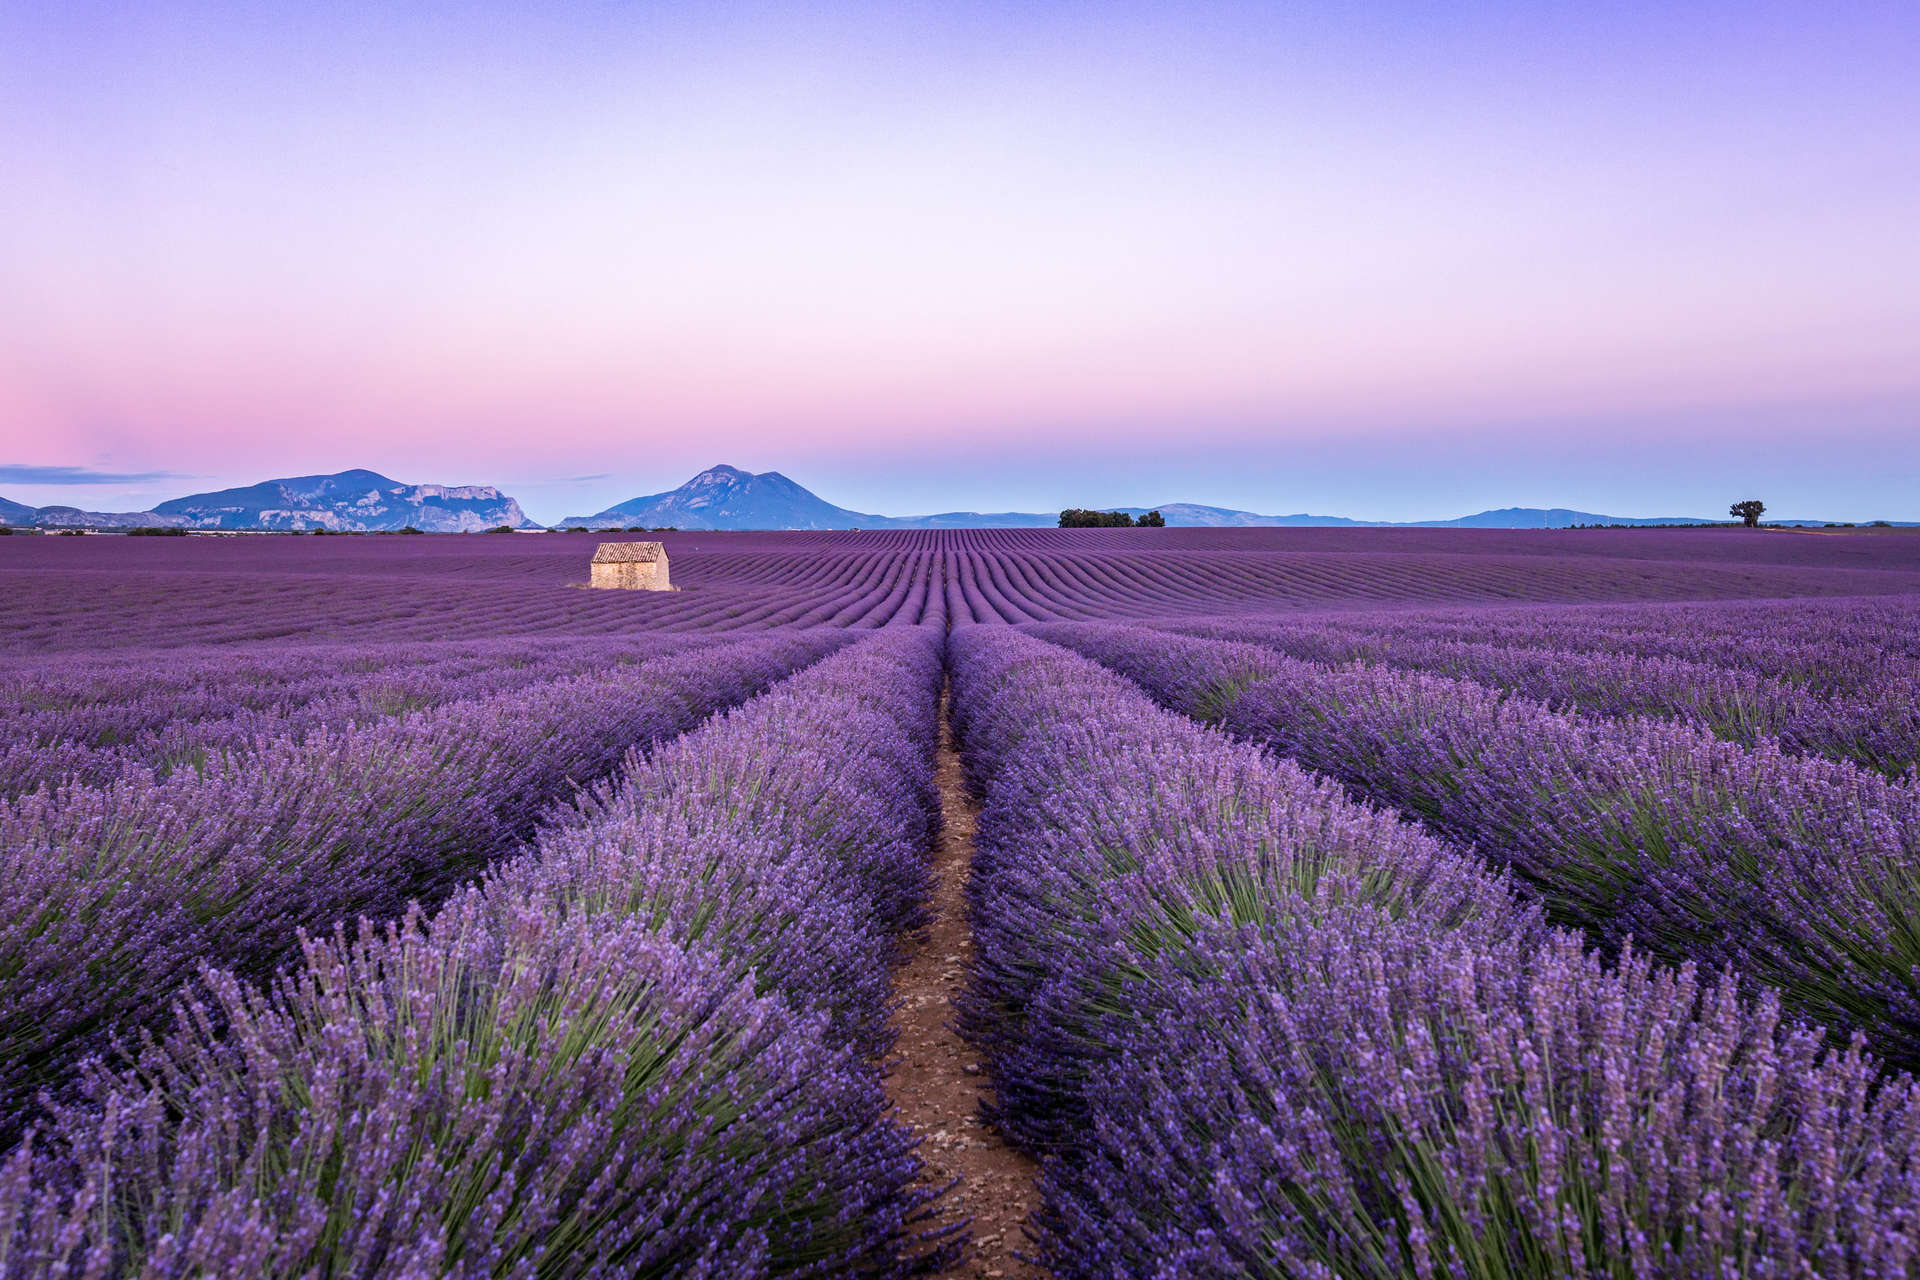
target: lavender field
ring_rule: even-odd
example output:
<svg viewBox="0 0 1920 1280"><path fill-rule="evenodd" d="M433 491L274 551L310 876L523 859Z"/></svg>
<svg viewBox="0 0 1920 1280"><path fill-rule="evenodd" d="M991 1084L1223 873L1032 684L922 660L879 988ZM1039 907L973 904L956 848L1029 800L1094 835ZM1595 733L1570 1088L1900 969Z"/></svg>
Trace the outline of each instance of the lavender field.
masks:
<svg viewBox="0 0 1920 1280"><path fill-rule="evenodd" d="M735 630L1239 616L1308 610L1435 607L1456 604L1724 601L1786 597L1881 596L1920 593L1920 540L1904 534L1749 536L1738 530L1542 531L1254 529L980 530L657 534L671 556L677 593L583 592L593 535L227 539L17 539L0 546L0 655L276 641L422 642L544 636L630 636L635 633L703 634Z"/></svg>
<svg viewBox="0 0 1920 1280"><path fill-rule="evenodd" d="M0 1277L1034 1276L1091 1277L1894 1277L1920 1274L1920 594L1920 535L1733 530L1092 529L663 534L676 591L588 590L592 536L0 538Z"/></svg>

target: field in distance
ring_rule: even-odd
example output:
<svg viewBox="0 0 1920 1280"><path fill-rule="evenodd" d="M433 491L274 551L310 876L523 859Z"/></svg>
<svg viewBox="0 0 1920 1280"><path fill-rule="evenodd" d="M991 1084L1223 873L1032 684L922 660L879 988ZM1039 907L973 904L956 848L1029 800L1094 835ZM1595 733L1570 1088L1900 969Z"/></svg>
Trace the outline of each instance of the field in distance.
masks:
<svg viewBox="0 0 1920 1280"><path fill-rule="evenodd" d="M1906 594L1920 591L1920 538L1722 530L1469 531L1463 530L1167 529L1163 530L1002 530L604 535L440 535L421 537L13 538L0 541L0 652L283 641L455 640L486 636L618 634L636 630L682 633L793 628L1210 617L1312 610ZM598 541L630 537L664 540L679 593L663 594L579 590Z"/></svg>

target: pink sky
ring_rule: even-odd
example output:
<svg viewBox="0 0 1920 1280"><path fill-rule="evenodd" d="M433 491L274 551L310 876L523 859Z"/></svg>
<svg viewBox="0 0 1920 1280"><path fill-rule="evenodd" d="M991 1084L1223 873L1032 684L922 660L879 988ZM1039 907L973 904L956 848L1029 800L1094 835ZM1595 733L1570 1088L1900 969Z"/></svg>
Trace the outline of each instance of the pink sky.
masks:
<svg viewBox="0 0 1920 1280"><path fill-rule="evenodd" d="M1620 9L1605 23L1514 6L1268 13L1253 9L1094 8L1043 21L900 8L706 10L701 17L635 19L596 9L480 19L147 7L0 18L0 171L0 463L176 473L188 479L96 487L0 485L7 498L103 507L280 475L367 465L405 479L516 484L547 519L674 484L716 460L786 471L846 505L889 511L1175 500L1399 518L1518 503L1716 511L1728 485L1765 484L1807 514L1920 516L1920 93L1920 22L1911 6Z"/></svg>

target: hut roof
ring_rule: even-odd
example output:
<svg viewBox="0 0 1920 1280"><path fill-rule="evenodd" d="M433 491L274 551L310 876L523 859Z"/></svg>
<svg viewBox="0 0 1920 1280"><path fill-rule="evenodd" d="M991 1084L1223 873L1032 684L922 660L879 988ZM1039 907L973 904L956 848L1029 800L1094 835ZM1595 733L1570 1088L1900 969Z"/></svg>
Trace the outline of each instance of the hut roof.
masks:
<svg viewBox="0 0 1920 1280"><path fill-rule="evenodd" d="M663 544L656 541L636 542L606 542L599 544L590 563L598 564L644 562L657 562L665 557Z"/></svg>

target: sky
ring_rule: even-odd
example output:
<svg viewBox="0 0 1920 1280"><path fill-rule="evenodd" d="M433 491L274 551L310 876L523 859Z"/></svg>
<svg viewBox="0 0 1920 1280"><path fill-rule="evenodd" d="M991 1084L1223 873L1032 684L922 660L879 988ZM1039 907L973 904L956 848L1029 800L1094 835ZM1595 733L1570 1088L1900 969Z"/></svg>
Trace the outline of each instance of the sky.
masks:
<svg viewBox="0 0 1920 1280"><path fill-rule="evenodd" d="M1520 504L1630 515L1713 515L1749 495L1788 517L1920 519L1920 3L843 4L45 4L0 0L0 496L113 511L261 478L369 467L408 482L500 484L543 522L672 487L714 462L784 472L839 505L887 514L1195 502L1263 511L1414 520Z"/></svg>

